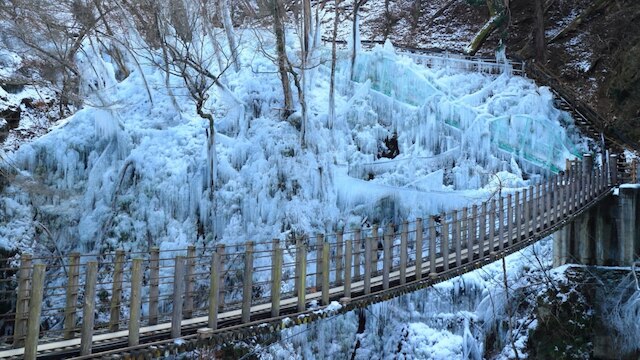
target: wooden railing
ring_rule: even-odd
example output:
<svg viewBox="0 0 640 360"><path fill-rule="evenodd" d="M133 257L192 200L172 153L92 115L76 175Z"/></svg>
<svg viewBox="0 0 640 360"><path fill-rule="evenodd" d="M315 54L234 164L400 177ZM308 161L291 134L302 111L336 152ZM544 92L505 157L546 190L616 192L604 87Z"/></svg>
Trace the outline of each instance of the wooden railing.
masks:
<svg viewBox="0 0 640 360"><path fill-rule="evenodd" d="M567 172L552 176L543 182L518 191L499 193L481 204L397 225L387 224L288 241L275 240L172 250L153 248L148 252L115 252L96 255L71 254L68 258L38 258L23 253L16 276L2 279L16 284L17 304L15 313L5 314L3 321L14 321L14 335L0 337L8 350L0 350L0 358L11 356L33 358L37 351L42 355L48 349L59 356L74 354L86 355L115 347L134 347L149 339L178 338L205 326L210 333L242 329L243 325L257 325L297 314L309 314L311 303L323 307L338 299L343 304L377 301L420 285L427 285L506 255L560 228L578 214L592 206L618 182L616 166L605 169L594 167L591 157L587 155L581 163L571 162Z"/></svg>

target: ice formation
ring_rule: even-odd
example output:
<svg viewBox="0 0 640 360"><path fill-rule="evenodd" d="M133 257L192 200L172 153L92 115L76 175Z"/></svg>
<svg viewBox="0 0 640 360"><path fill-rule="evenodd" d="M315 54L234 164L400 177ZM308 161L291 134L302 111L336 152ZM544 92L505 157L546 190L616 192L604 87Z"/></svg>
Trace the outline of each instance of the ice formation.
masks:
<svg viewBox="0 0 640 360"><path fill-rule="evenodd" d="M2 188L0 235L4 247L22 250L39 246L39 251L50 251L52 245L64 254L72 250L97 253L119 249L146 251L153 244L165 249L183 248L188 244L234 243L334 231L340 227L350 228L363 223L397 221L462 207L486 198L494 189L496 176L512 179L507 184L515 188L527 185L523 176L540 176L563 167L565 158L580 155L586 143L561 127L571 121L567 114L555 109L551 92L522 77L468 72L463 69L417 65L412 58L398 53L389 45L360 53L352 75L347 52L342 53L338 65L337 123L331 130L325 126L329 66L324 62L311 71L307 92L310 104L309 145L301 148L295 124L278 119L280 83L272 74L276 66L255 49L262 45L249 34L244 35L240 72L225 75L226 89L213 88L211 110L216 116L217 179L214 203L207 195L206 124L196 114L180 78L170 77L171 91L179 105L175 106L169 95L162 70L140 57L130 76L118 83L108 56L90 46L77 61L87 69L81 83L89 104L43 137L8 155L19 171L15 182ZM31 230L36 222L46 227L53 236ZM328 57L328 51L320 49L318 57ZM288 43L292 55L294 44Z"/></svg>

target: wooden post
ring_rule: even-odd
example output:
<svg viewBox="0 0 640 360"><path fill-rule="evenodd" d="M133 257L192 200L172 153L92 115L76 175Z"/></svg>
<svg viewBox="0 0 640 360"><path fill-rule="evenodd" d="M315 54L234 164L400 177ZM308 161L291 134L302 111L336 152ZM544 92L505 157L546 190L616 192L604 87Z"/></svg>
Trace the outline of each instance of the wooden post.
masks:
<svg viewBox="0 0 640 360"><path fill-rule="evenodd" d="M481 211L479 225L478 245L479 247L479 256L482 257L484 256L485 247L487 234L487 226L488 206L486 201L481 204ZM494 250L489 250L492 251Z"/></svg>
<svg viewBox="0 0 640 360"><path fill-rule="evenodd" d="M441 243L442 251L441 251L443 258L443 265L444 271L449 270L449 225L446 219L446 214L442 214L441 217L442 230L441 233Z"/></svg>
<svg viewBox="0 0 640 360"><path fill-rule="evenodd" d="M536 224L536 228L539 228L540 231L542 231L544 223L544 210L545 199L544 188L544 184L537 184L537 200L536 202L538 210L537 212L538 214Z"/></svg>
<svg viewBox="0 0 640 360"><path fill-rule="evenodd" d="M521 222L522 224L521 212L520 193L518 190L515 194L514 206L515 226L516 236L512 238L509 244L509 246L513 245L514 242L514 238L517 243L521 238Z"/></svg>
<svg viewBox="0 0 640 360"><path fill-rule="evenodd" d="M322 273L322 305L329 305L330 276L329 266L330 264L329 256L330 252L330 243L327 241L325 241L322 246L322 266L323 264Z"/></svg>
<svg viewBox="0 0 640 360"><path fill-rule="evenodd" d="M558 193L558 175L553 175L550 180L549 193L549 206L548 210L549 214L547 217L549 226L551 226L556 223L555 221L557 206L556 208L556 204Z"/></svg>
<svg viewBox="0 0 640 360"><path fill-rule="evenodd" d="M567 178L566 174L561 176L561 182L560 186L558 190L559 195L558 218L557 222L558 221L560 221L564 218L567 204L566 200L567 194L567 188L566 184Z"/></svg>
<svg viewBox="0 0 640 360"><path fill-rule="evenodd" d="M562 197L560 192L562 188L562 172L555 176L555 184L553 188L553 223L556 224L560 218L560 204L562 200Z"/></svg>
<svg viewBox="0 0 640 360"><path fill-rule="evenodd" d="M220 274L221 270L220 261L220 256L217 250L212 254L212 261L210 271L210 284L209 295L208 318L208 327L213 330L217 329L218 319L220 286Z"/></svg>
<svg viewBox="0 0 640 360"><path fill-rule="evenodd" d="M461 252L466 246L467 248L468 240L469 215L469 211L467 207L463 207L461 219L460 217L459 221L460 225L459 224L460 230L460 244ZM462 257L462 253L461 256ZM461 259L462 262L462 258Z"/></svg>
<svg viewBox="0 0 640 360"><path fill-rule="evenodd" d="M361 254L362 250L361 235L361 228L356 228L354 234L354 251L353 249L354 257L354 277L358 280L361 276L361 266L362 258Z"/></svg>
<svg viewBox="0 0 640 360"><path fill-rule="evenodd" d="M184 309L184 318L189 319L192 317L194 308L193 298L194 286L195 259L195 246L189 245L187 249L186 265L185 274L185 286Z"/></svg>
<svg viewBox="0 0 640 360"><path fill-rule="evenodd" d="M158 320L158 313L159 291L159 258L160 254L159 247L152 247L150 252L149 275L149 319L148 321L149 325L153 325L157 324Z"/></svg>
<svg viewBox="0 0 640 360"><path fill-rule="evenodd" d="M28 308L28 321L26 334L25 349L24 356L25 360L35 360L37 356L37 348L40 330L41 312L44 289L44 282L46 265L42 264L36 264L33 268L33 284L30 296Z"/></svg>
<svg viewBox="0 0 640 360"><path fill-rule="evenodd" d="M242 322L247 324L250 320L251 304L252 298L253 276L253 255L254 243L250 241L246 243L245 256L245 264L243 278L243 287L242 310Z"/></svg>
<svg viewBox="0 0 640 360"><path fill-rule="evenodd" d="M371 264L371 275L375 274L378 270L378 244L380 243L379 232L378 224L373 224L372 229L372 236L371 243L372 241L371 252L372 252L371 257L372 260L370 266Z"/></svg>
<svg viewBox="0 0 640 360"><path fill-rule="evenodd" d="M98 262L94 261L89 261L86 266L87 270L84 295L83 318L81 334L80 355L90 355L92 351L92 341L94 328L95 300L96 293L97 271Z"/></svg>
<svg viewBox="0 0 640 360"><path fill-rule="evenodd" d="M80 253L74 252L69 256L68 275L68 280L66 288L65 314L64 323L64 339L72 339L75 335L76 315L79 286Z"/></svg>
<svg viewBox="0 0 640 360"><path fill-rule="evenodd" d="M109 329L112 333L118 331L120 319L120 305L122 294L123 269L125 261L125 251L120 249L116 250L113 279L112 290L112 295L110 305L110 314Z"/></svg>
<svg viewBox="0 0 640 360"><path fill-rule="evenodd" d="M351 285L352 275L351 270L352 266L353 246L352 240L347 240L346 243L344 275L344 297L351 297Z"/></svg>
<svg viewBox="0 0 640 360"><path fill-rule="evenodd" d="M224 311L225 293L224 279L225 273L224 267L225 267L225 244L221 244L217 246L216 251L218 255L219 259L219 264L218 266L219 270L218 274L219 278L219 289L218 310L219 313Z"/></svg>
<svg viewBox="0 0 640 360"><path fill-rule="evenodd" d="M504 246L504 239L505 235L504 226L505 219L504 204L504 199L501 195L498 200L498 209L497 213L498 219L498 228L497 237L499 250L503 250Z"/></svg>
<svg viewBox="0 0 640 360"><path fill-rule="evenodd" d="M495 251L495 231L496 209L497 207L495 198L491 198L491 206L489 212L489 219L488 228L489 232L488 237L489 247L489 251L490 253L494 251Z"/></svg>
<svg viewBox="0 0 640 360"><path fill-rule="evenodd" d="M509 246L513 244L513 226L514 222L513 218L514 208L513 210L512 194L508 194L507 197L507 240L506 238L508 247Z"/></svg>
<svg viewBox="0 0 640 360"><path fill-rule="evenodd" d="M372 256L372 245L375 238L373 237L365 238L364 261L364 295L370 294L371 290L372 265L373 261Z"/></svg>
<svg viewBox="0 0 640 360"><path fill-rule="evenodd" d="M134 346L139 344L139 332L140 326L141 304L142 270L142 259L133 259L132 266L131 289L130 308L129 331L129 346Z"/></svg>
<svg viewBox="0 0 640 360"><path fill-rule="evenodd" d="M436 261L437 257L436 242L437 235L435 217L430 215L428 222L429 238L429 263L430 269L429 271L431 275L436 274Z"/></svg>
<svg viewBox="0 0 640 360"><path fill-rule="evenodd" d="M569 178L568 191L568 214L573 212L575 208L575 193L577 188L576 183L576 177L575 170L571 169L573 170L570 174Z"/></svg>
<svg viewBox="0 0 640 360"><path fill-rule="evenodd" d="M543 220L544 227L545 229L550 227L551 225L551 214L552 208L551 201L552 189L553 179L551 178L545 185L544 197L545 201L545 211L543 212L544 216L544 222Z"/></svg>
<svg viewBox="0 0 640 360"><path fill-rule="evenodd" d="M14 347L20 347L24 342L27 331L27 327L29 307L29 296L31 285L32 255L30 254L22 254L18 276L18 281L17 294L16 311L14 327L13 344Z"/></svg>
<svg viewBox="0 0 640 360"><path fill-rule="evenodd" d="M400 262L399 267L400 284L404 285L406 282L406 273L408 253L408 222L405 220L402 225L401 239L400 250Z"/></svg>
<svg viewBox="0 0 640 360"><path fill-rule="evenodd" d="M389 289L389 277L391 268L392 248L392 235L393 231L392 229L393 225L388 225L386 233L384 234L383 247L383 289L385 290Z"/></svg>
<svg viewBox="0 0 640 360"><path fill-rule="evenodd" d="M181 337L181 324L183 317L183 301L184 289L185 261L185 256L176 256L175 259L173 291L173 306L171 326L171 338L175 339Z"/></svg>
<svg viewBox="0 0 640 360"><path fill-rule="evenodd" d="M415 280L421 280L422 276L422 268L423 246L423 222L422 218L417 218L416 220L415 251Z"/></svg>
<svg viewBox="0 0 640 360"><path fill-rule="evenodd" d="M296 279L297 287L297 308L298 312L303 312L306 308L306 302L305 298L306 294L306 248L303 242L298 242L297 247L297 256L296 263L298 270L298 278Z"/></svg>
<svg viewBox="0 0 640 360"><path fill-rule="evenodd" d="M272 257L271 292L271 317L278 317L280 313L281 284L283 268L283 250L280 246L278 239L273 239L272 243L273 259Z"/></svg>
<svg viewBox="0 0 640 360"><path fill-rule="evenodd" d="M322 285L323 267L322 260L322 256L324 240L324 235L320 234L316 234L316 266L315 285L317 291L321 290Z"/></svg>
<svg viewBox="0 0 640 360"><path fill-rule="evenodd" d="M452 230L453 234L452 239L455 251L455 259L456 267L461 266L461 219L458 219L458 211L454 210L452 213Z"/></svg>
<svg viewBox="0 0 640 360"><path fill-rule="evenodd" d="M524 219L523 223L524 233L524 238L526 239L529 237L531 220L532 195L533 195L532 191L532 187L523 189L523 197Z"/></svg>
<svg viewBox="0 0 640 360"><path fill-rule="evenodd" d="M468 221L467 238L467 251L468 249L467 258L468 262L472 262L474 258L474 251L473 246L476 239L476 234L478 214L478 208L475 204L472 206L471 217Z"/></svg>
<svg viewBox="0 0 640 360"><path fill-rule="evenodd" d="M344 270L343 269L343 232L341 228L337 233L336 238L336 258L335 262L336 266L336 270L335 275L336 285L342 284L342 278Z"/></svg>
<svg viewBox="0 0 640 360"><path fill-rule="evenodd" d="M573 195L574 193L574 211L576 211L580 208L581 202L583 183L582 173L579 169L578 163L576 160L576 168L579 170L575 171L574 185L575 183Z"/></svg>

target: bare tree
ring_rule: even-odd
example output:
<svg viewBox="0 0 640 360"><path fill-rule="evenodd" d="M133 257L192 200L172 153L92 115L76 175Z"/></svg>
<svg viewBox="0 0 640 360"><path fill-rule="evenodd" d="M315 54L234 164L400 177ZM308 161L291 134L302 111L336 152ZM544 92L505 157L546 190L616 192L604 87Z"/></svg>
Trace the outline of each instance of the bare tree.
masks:
<svg viewBox="0 0 640 360"><path fill-rule="evenodd" d="M487 22L478 32L464 51L470 55L475 55L477 51L481 48L487 38L497 29L501 27L506 27L510 19L509 0L486 0L486 4L489 11L490 18Z"/></svg>
<svg viewBox="0 0 640 360"><path fill-rule="evenodd" d="M228 42L231 54L232 62L234 65L235 72L239 72L241 67L238 56L238 48L232 20L228 0L217 0L218 10L224 27Z"/></svg>
<svg viewBox="0 0 640 360"><path fill-rule="evenodd" d="M285 12L282 0L267 0L273 19L273 28L276 40L277 62L284 95L284 103L283 118L287 118L293 111L293 100L288 73L290 67L285 45L286 43L284 21Z"/></svg>
<svg viewBox="0 0 640 360"><path fill-rule="evenodd" d="M337 46L336 44L338 28L340 13L339 8L343 0L334 0L334 18L332 38L332 50L331 71L330 80L329 103L328 128L332 128L335 121L335 79L337 56Z"/></svg>
<svg viewBox="0 0 640 360"><path fill-rule="evenodd" d="M359 20L358 15L360 7L367 3L368 0L354 0L353 7L353 13L352 36L352 47L353 45L351 60L351 78L353 81L355 74L355 65L357 54L359 38L358 33L359 35Z"/></svg>
<svg viewBox="0 0 640 360"><path fill-rule="evenodd" d="M534 4L535 8L535 47L536 59L543 64L546 60L546 41L545 36L544 13L544 0L535 0Z"/></svg>

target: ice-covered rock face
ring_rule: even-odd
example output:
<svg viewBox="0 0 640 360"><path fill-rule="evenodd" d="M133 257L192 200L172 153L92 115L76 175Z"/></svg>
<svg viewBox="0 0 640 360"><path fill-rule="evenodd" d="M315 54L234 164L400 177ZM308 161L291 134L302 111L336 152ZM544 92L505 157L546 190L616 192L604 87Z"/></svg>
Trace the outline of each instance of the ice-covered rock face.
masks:
<svg viewBox="0 0 640 360"><path fill-rule="evenodd" d="M407 171L406 183L413 181L412 175L439 170L444 165L454 172L451 182L454 189L471 189L484 186L489 180L490 174L509 169L509 159L513 158L524 171L538 173L549 171L556 172L564 166L565 159L581 155L585 144L576 144L563 127L569 116L553 107L553 96L547 88L539 88L531 81L524 78L511 76L508 70L501 75L463 72L447 69L445 59L442 67L428 68L414 64L410 58L395 53L386 46L361 55L355 66L353 93L359 96L362 107L349 109L347 117L356 131L367 125L379 134L377 139L367 139L357 135L360 152L352 155L353 162L358 162L363 153L373 160L380 145L380 137L397 134L400 156L396 158L398 167L406 169L408 163L415 168ZM371 164L367 170L375 174L377 165ZM384 164L384 172L393 172L390 165Z"/></svg>
<svg viewBox="0 0 640 360"><path fill-rule="evenodd" d="M120 248L143 251L156 244L163 249L183 248L192 243L261 241L279 237L335 231L337 227L353 227L361 224L413 218L471 205L495 191L524 186L523 172L543 173L557 169L582 146L571 140L559 123L567 116L552 107L552 94L525 79L505 74L498 76L451 69L423 67L404 56L396 55L390 46L359 54L352 82L347 54L338 62L336 124L326 126L330 64L323 62L307 72L306 86L309 115L306 147L300 145L298 130L288 122L280 120L281 92L275 64L256 50L271 44L256 40L248 33L243 39L242 64L249 64L236 73L225 74L226 90L212 88L208 109L216 118L215 194L209 194L207 135L208 124L196 115L193 104L180 78L170 77L168 90L164 73L141 57L130 76L118 83L109 59L92 50L75 60L87 71L81 82L88 105L48 134L10 155L11 161L20 171L13 182L5 187L0 206L0 247L31 249L35 241L46 250L54 246L61 251L102 252ZM319 57L328 57L328 51L318 50ZM288 44L292 59L297 51ZM48 231L33 231L40 225Z"/></svg>

